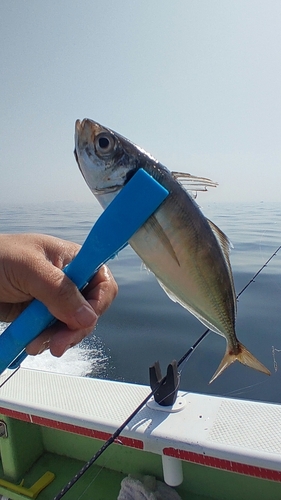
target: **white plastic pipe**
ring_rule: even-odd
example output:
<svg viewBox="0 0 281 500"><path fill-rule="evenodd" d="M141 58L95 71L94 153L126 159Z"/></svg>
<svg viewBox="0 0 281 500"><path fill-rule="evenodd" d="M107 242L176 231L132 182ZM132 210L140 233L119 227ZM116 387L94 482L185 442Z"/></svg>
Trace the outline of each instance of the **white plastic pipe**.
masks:
<svg viewBox="0 0 281 500"><path fill-rule="evenodd" d="M180 485L183 481L183 476L182 465L181 460L171 457L164 455L162 455L162 463L164 479L165 483L170 486L175 487Z"/></svg>

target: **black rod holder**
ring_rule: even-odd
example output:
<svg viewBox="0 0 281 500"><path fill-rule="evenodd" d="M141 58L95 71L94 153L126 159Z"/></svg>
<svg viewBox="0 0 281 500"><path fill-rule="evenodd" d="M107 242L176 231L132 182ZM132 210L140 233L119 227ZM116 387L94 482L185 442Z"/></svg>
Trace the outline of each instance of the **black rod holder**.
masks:
<svg viewBox="0 0 281 500"><path fill-rule="evenodd" d="M167 375L163 378L161 372L160 365L158 361L153 364L149 369L150 386L153 392L159 385L159 387L154 394L154 398L157 403L162 406L172 406L176 401L179 384L179 377L176 360L174 360L167 366Z"/></svg>

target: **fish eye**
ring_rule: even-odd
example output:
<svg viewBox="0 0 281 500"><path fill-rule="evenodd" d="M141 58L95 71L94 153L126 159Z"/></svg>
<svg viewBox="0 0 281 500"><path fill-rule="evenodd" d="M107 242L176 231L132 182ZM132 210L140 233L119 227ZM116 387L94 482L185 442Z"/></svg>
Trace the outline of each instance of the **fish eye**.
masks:
<svg viewBox="0 0 281 500"><path fill-rule="evenodd" d="M102 133L97 136L95 142L96 153L100 156L107 155L111 154L114 149L115 145L115 141L113 137L110 134L106 133Z"/></svg>

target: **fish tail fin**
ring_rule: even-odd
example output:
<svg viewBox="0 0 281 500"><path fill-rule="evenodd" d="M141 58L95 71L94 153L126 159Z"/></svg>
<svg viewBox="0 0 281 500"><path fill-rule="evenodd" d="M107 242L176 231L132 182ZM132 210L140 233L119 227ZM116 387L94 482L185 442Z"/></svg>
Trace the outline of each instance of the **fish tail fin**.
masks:
<svg viewBox="0 0 281 500"><path fill-rule="evenodd" d="M238 353L234 354L230 349L228 343L225 354L219 366L214 374L211 379L209 383L211 383L230 365L237 360L241 363L252 368L264 373L270 376L270 371L259 361L252 355L242 343L238 342Z"/></svg>

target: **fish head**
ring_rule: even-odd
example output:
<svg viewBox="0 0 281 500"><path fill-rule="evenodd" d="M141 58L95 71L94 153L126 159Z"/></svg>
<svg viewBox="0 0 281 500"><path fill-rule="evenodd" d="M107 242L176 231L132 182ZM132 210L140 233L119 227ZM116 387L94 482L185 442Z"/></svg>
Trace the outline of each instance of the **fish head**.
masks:
<svg viewBox="0 0 281 500"><path fill-rule="evenodd" d="M91 190L98 200L104 206L103 200L111 201L123 187L125 183L129 180L135 171L140 167L138 159L138 151L134 145L120 135L90 119L85 119L81 121L77 120L75 126L75 149L74 153L79 167L84 178Z"/></svg>

